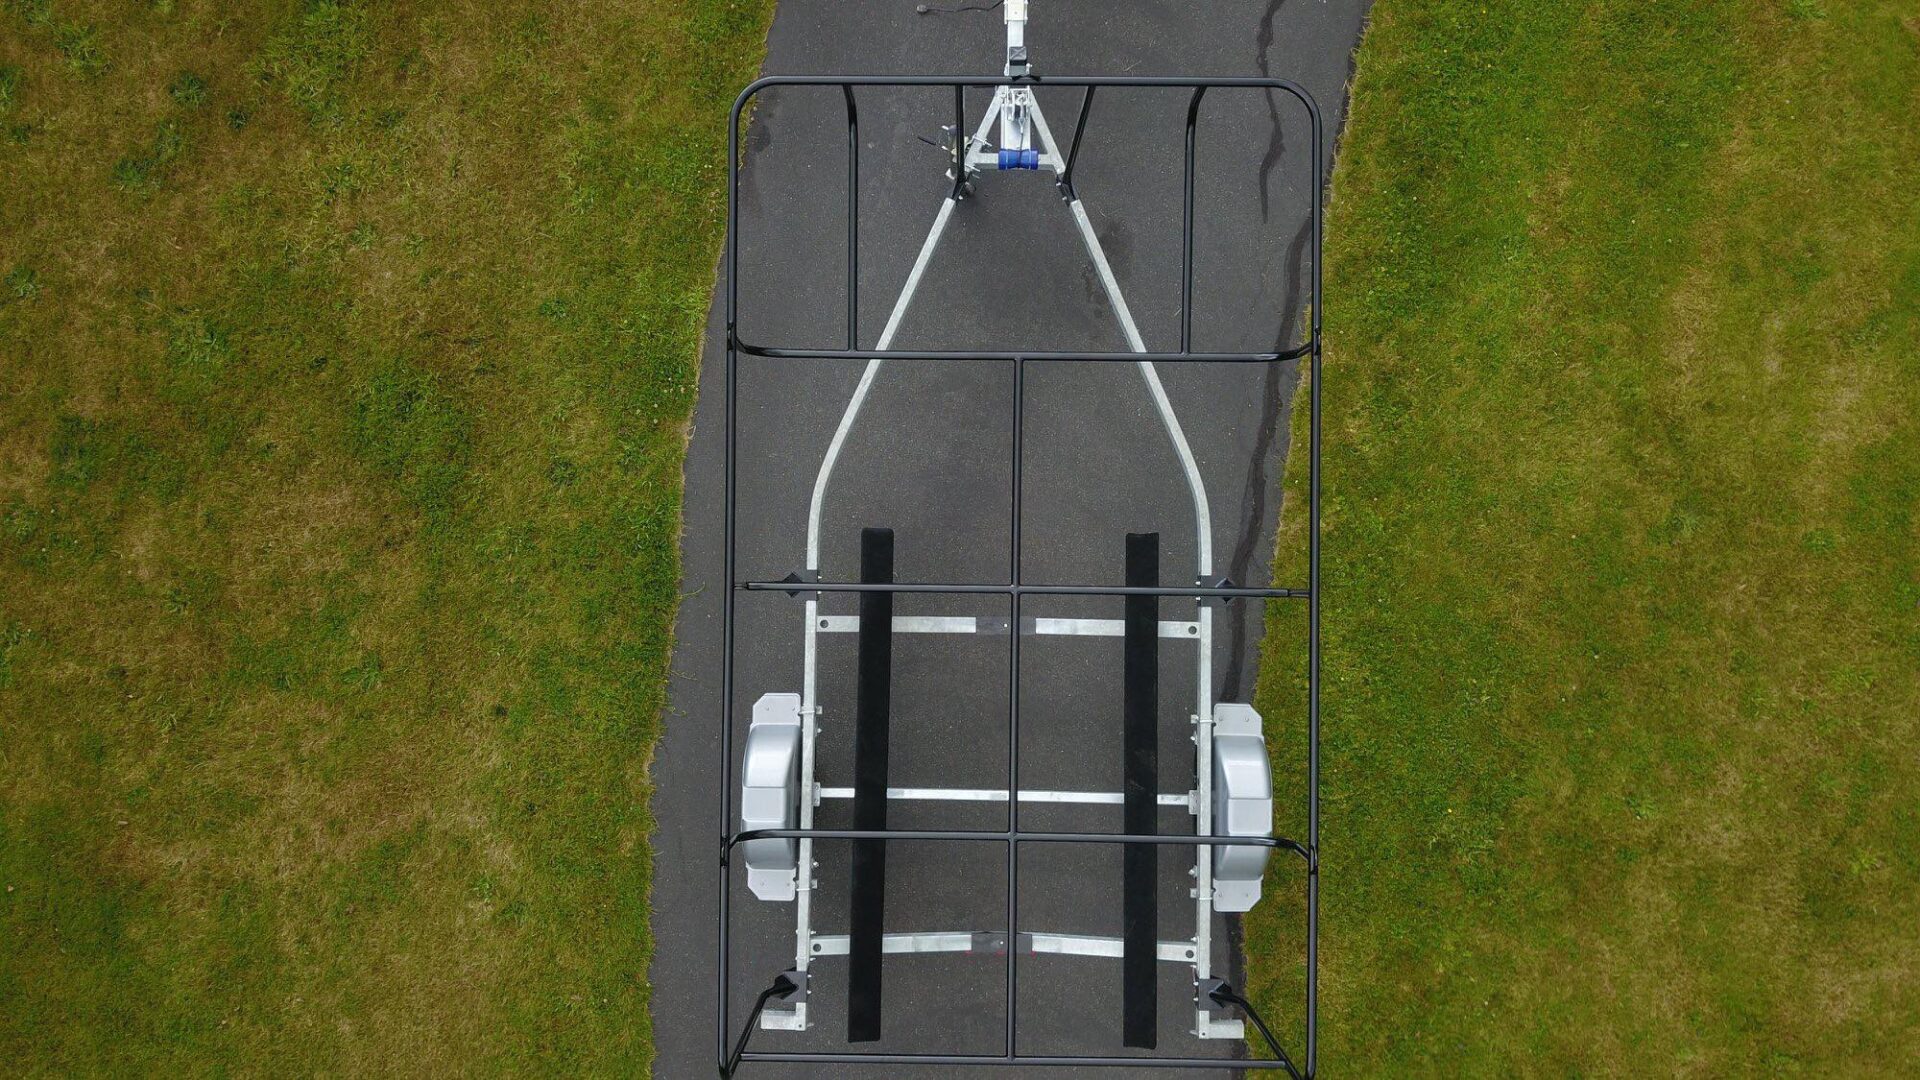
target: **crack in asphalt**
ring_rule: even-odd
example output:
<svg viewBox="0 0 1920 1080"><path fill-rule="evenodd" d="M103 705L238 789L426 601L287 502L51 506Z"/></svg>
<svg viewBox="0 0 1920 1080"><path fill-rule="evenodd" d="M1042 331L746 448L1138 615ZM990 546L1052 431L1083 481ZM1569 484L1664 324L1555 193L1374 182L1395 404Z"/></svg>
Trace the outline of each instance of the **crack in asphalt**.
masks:
<svg viewBox="0 0 1920 1080"><path fill-rule="evenodd" d="M1269 469L1283 416L1298 378L1298 362L1268 364L1262 394L1264 403L1243 498L1244 510L1228 573L1237 584L1252 581L1251 570L1272 484ZM1286 348L1292 340L1300 318L1303 278L1300 268L1311 233L1311 217L1301 227L1287 248L1288 287L1275 348ZM1222 700L1239 700L1246 675L1246 654L1249 644L1254 607L1244 604L1231 628L1229 660L1223 675Z"/></svg>
<svg viewBox="0 0 1920 1080"><path fill-rule="evenodd" d="M1264 224L1268 219L1270 206L1269 180L1285 149L1284 135L1280 121L1278 106L1273 89L1264 92L1269 115L1271 132L1269 143L1258 173L1261 217ZM1269 53L1274 41L1274 23L1285 0L1269 0L1260 24L1255 43L1257 65L1262 76L1271 78Z"/></svg>
<svg viewBox="0 0 1920 1080"><path fill-rule="evenodd" d="M1262 390L1263 407L1242 501L1244 508L1228 572L1235 582L1249 583L1252 561L1267 510L1271 481L1270 460L1292 384L1287 365L1269 364ZM1283 265L1287 286L1275 348L1286 348L1298 326L1302 287L1301 263L1312 225L1309 215L1289 245ZM1252 605L1243 605L1231 627L1229 657L1223 675L1222 700L1239 700L1249 667L1245 654L1251 637ZM1262 221L1269 220L1269 177L1285 153L1284 133L1273 91L1265 92L1270 120L1269 144L1258 171ZM1286 0L1268 0L1256 38L1256 64L1263 75L1271 76L1269 54L1275 39L1275 21Z"/></svg>

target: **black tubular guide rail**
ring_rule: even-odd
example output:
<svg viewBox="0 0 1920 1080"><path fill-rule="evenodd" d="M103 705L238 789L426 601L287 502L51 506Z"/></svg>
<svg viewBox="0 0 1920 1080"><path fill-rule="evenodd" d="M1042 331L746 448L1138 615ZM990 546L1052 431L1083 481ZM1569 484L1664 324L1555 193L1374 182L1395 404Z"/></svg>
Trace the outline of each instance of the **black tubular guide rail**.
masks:
<svg viewBox="0 0 1920 1080"><path fill-rule="evenodd" d="M1322 290L1323 119L1310 93L1288 79L1228 77L1043 77L1027 76L774 76L757 80L738 95L729 120L725 295L723 604L720 733L721 777L718 889L717 1061L723 1078L744 1062L1068 1066L1281 1070L1294 1077L1313 1076L1317 1070ZM1154 634L1128 633L1126 704L1127 788L1125 833L1030 832L1019 827L1020 632L1009 633L1008 817L1005 830L906 830L885 828L886 680L894 593L994 594L1007 597L1011 627L1020 627L1024 595L1127 597L1126 623L1150 626L1162 596L1207 600L1304 599L1308 605L1307 839L1152 834L1151 806L1135 796L1136 785L1151 799L1154 763L1132 760L1136 746L1153 747L1144 653ZM957 112L954 192L965 182L965 90L1003 86L1078 87L1084 92L1067 160L1056 184L1071 197L1073 172L1093 96L1098 87L1191 89L1186 120L1180 349L1174 352L872 350L860 348L858 329L858 87L950 87ZM1309 364L1308 583L1304 588L1254 588L1200 581L1186 587L1159 585L1157 538L1129 536L1126 586L1026 583L1020 576L1025 368L1031 362L1267 363L1298 359ZM1127 875L1150 874L1159 845L1264 846L1297 854L1306 869L1304 1056L1296 1067L1250 1010L1275 1059L1021 1055L1016 1039L1018 848L1021 844L1123 844ZM1010 579L1004 584L895 582L890 531L874 529L863 534L860 582L742 580L736 569L738 361L742 354L759 358L1006 362L1012 369ZM1005 1050L999 1054L748 1052L745 1044L768 998L793 991L785 973L760 998L735 1045L730 1014L731 873L734 847L750 840L781 838L852 841L854 874L883 874L886 840L993 842L1007 846ZM1251 354L1191 351L1196 130L1201 99L1210 88L1280 91L1301 102L1311 127L1308 337L1301 345ZM735 824L734 695L735 602L739 591L860 594L861 679L857 699L855 829L738 829ZM774 348L747 342L738 335L740 135L744 110L762 90L783 86L841 88L848 118L847 341L845 349ZM849 1040L865 1042L878 1035L881 908L854 901L850 964L872 979L849 1002ZM1127 1045L1151 1045L1152 1001L1136 1001L1129 978L1123 1019ZM1154 941L1151 902L1124 915L1128 940ZM1248 1006L1231 988L1216 981L1199 991L1221 1005ZM1130 947L1127 963L1142 955L1150 977L1152 951Z"/></svg>

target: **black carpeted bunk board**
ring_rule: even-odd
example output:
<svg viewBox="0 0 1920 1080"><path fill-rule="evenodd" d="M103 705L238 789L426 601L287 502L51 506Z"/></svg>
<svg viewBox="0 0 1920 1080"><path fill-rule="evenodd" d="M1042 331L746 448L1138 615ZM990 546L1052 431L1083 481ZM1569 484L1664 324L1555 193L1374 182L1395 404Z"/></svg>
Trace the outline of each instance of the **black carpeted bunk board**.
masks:
<svg viewBox="0 0 1920 1080"><path fill-rule="evenodd" d="M892 592L860 592L858 627L858 675L854 767L853 829L864 831L887 829L887 807L893 596ZM882 959L886 857L885 840L851 840L849 982L847 1039L851 1042L870 1042L880 1039L882 1008ZM894 538L891 529L867 528L862 531L860 580L864 583L891 583L894 579Z"/></svg>
<svg viewBox="0 0 1920 1080"><path fill-rule="evenodd" d="M1158 596L1129 594L1124 600L1123 777L1123 832L1143 836L1157 832L1158 750ZM1123 1041L1128 1047L1155 1048L1157 1024L1157 890L1158 846L1149 844L1123 844L1123 947L1122 980ZM1126 535L1125 584L1130 587L1158 587L1159 537L1157 533Z"/></svg>

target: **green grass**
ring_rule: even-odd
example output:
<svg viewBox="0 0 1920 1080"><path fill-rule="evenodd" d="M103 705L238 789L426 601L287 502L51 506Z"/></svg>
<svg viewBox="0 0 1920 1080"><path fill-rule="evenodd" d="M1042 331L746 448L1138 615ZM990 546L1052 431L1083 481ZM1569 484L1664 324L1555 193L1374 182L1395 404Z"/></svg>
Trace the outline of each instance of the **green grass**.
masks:
<svg viewBox="0 0 1920 1080"><path fill-rule="evenodd" d="M1600 0L1594 3L1378 0L1360 60L1327 229L1323 1062L1330 1075L1916 1075L1920 1066L1920 313L1920 6L1903 2ZM1259 997L1298 1037L1299 875L1289 866L1249 930ZM1301 684L1277 675L1262 686L1283 790L1299 789ZM1302 578L1303 469L1290 470L1279 577ZM1302 612L1273 616L1267 670L1298 664Z"/></svg>
<svg viewBox="0 0 1920 1080"><path fill-rule="evenodd" d="M659 0L607 5L280 2L0 0L0 886L0 1057L10 1074L641 1072L648 1061L647 780L677 589L680 466L722 219L724 108L757 66L771 0Z"/></svg>

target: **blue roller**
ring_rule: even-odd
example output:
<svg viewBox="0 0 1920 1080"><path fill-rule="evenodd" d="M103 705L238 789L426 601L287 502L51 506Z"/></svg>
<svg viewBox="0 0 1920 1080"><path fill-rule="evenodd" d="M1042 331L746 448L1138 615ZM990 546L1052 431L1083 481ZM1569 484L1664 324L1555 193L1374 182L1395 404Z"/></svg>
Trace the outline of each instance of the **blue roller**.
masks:
<svg viewBox="0 0 1920 1080"><path fill-rule="evenodd" d="M1039 168L1039 151L1035 149L1016 150L1003 148L998 151L998 167L1002 170L1018 169L1035 170Z"/></svg>

